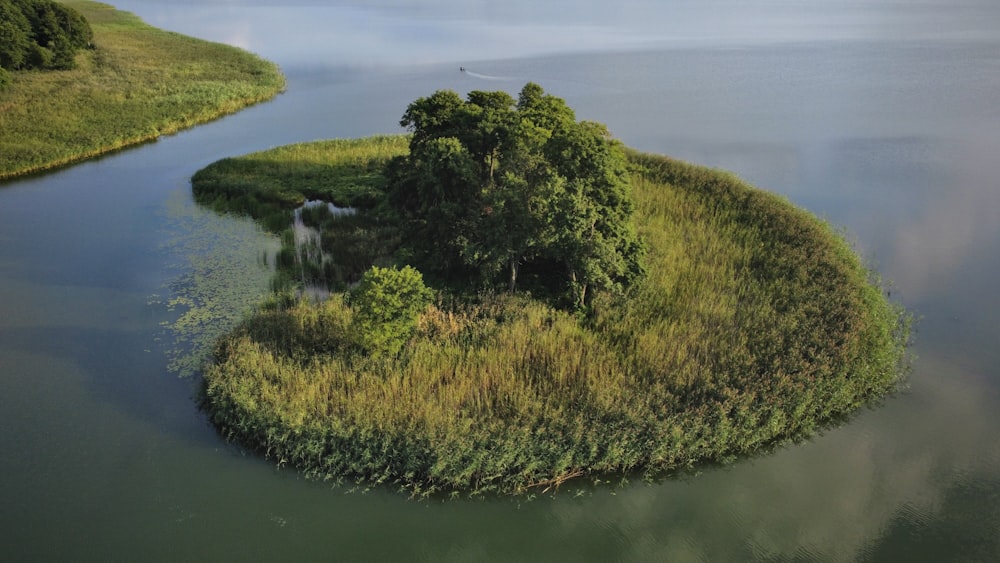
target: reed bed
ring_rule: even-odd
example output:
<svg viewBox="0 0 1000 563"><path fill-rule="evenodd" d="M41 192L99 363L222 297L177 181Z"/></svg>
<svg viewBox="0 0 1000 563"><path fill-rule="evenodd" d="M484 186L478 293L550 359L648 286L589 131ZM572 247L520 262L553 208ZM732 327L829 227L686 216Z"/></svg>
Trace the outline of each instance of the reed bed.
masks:
<svg viewBox="0 0 1000 563"><path fill-rule="evenodd" d="M151 27L135 16L98 2L71 0L64 3L82 13L94 31L94 48L77 55L77 69L60 71L21 71L10 73L10 84L0 92L0 179L50 169L148 141L211 120L273 97L284 89L285 81L276 65L234 47L192 38Z"/></svg>
<svg viewBox="0 0 1000 563"><path fill-rule="evenodd" d="M408 153L408 136L377 136L361 139L328 140L288 145L237 157L222 159L199 171L191 178L195 200L220 212L232 212L251 216L279 233L290 219L290 211L309 200L322 200L344 207L367 208L380 202L385 181L382 170L389 158Z"/></svg>
<svg viewBox="0 0 1000 563"><path fill-rule="evenodd" d="M832 227L778 197L748 186L733 176L659 156L631 152L637 227L648 245L647 276L626 298L599 300L586 318L558 310L523 295L456 296L444 293L422 316L418 329L398 358L371 358L352 348L349 332L353 313L340 293L322 302L275 296L218 343L214 361L204 370L204 406L223 435L318 478L391 485L416 496L439 494L541 493L573 479L607 480L608 476L637 475L653 478L706 463L725 462L806 437L891 393L904 377L909 326L907 313L887 300L879 282Z"/></svg>

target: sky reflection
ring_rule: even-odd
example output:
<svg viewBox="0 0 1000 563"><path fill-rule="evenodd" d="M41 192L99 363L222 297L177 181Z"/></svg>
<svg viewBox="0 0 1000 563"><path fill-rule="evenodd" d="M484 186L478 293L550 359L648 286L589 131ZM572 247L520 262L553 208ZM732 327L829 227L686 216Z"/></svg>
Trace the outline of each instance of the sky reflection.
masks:
<svg viewBox="0 0 1000 563"><path fill-rule="evenodd" d="M954 1L945 10L934 4L918 5L890 0L854 3L849 10L839 1L773 0L749 3L735 0L657 2L652 0L626 0L622 2L532 1L498 2L446 0L411 2L388 0L329 2L306 0L280 4L270 1L239 0L198 2L200 18L191 18L178 6L192 2L159 0L124 0L114 5L138 14L153 25L250 49L280 63L311 61L315 64L346 65L399 65L470 61L564 53L673 47L740 46L768 43L870 39L887 40L991 40L1000 22L987 2L975 0Z"/></svg>

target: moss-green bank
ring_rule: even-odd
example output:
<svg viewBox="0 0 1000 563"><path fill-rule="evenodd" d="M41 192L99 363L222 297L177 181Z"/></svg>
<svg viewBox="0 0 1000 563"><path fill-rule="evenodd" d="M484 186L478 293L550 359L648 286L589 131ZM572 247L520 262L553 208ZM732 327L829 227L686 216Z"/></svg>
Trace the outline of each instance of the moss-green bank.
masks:
<svg viewBox="0 0 1000 563"><path fill-rule="evenodd" d="M322 302L275 297L216 345L215 361L204 370L204 406L223 435L316 477L392 485L413 494L494 492L532 494L574 479L605 479L610 475L658 476L704 463L727 461L808 436L892 392L903 378L909 326L906 312L888 301L878 281L833 228L781 198L749 186L730 174L635 151L630 153L638 229L648 245L648 277L624 300L598 302L592 315L583 319L522 296L498 295L459 299L445 295L421 317L418 329L397 359L371 358L352 347L348 333L354 313L339 293ZM225 201L264 201L272 178L311 178L277 187L277 200L297 201L323 177L340 186L355 186L369 198L378 187L377 164L406 146L375 152L386 140L301 145L229 160L203 171L194 187L221 207ZM344 162L349 152L360 176L350 182Z"/></svg>
<svg viewBox="0 0 1000 563"><path fill-rule="evenodd" d="M225 115L275 96L284 88L284 79L276 65L234 47L196 39L150 27L135 16L104 4L81 0L63 2L82 13L94 31L94 49L79 52L75 70L9 72L10 84L0 91L0 179L53 168L143 142Z"/></svg>

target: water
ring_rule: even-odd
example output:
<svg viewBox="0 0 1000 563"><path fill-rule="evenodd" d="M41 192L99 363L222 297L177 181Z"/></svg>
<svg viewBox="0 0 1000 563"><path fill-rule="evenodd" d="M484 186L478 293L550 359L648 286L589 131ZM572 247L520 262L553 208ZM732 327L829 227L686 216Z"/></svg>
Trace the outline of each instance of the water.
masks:
<svg viewBox="0 0 1000 563"><path fill-rule="evenodd" d="M280 63L289 77L288 92L271 102L173 137L54 173L0 186L0 543L6 560L570 560L574 561L875 560L1000 560L1000 336L999 311L1000 175L1000 8L992 2L681 1L472 3L447 0L420 3L237 0L200 2L130 0L117 3L159 27L248 47ZM216 159L291 142L396 132L407 102L440 88L518 90L528 79L565 98L580 117L603 122L628 145L727 169L840 225L894 286L893 294L920 317L910 389L815 439L754 459L676 480L534 500L412 502L391 491L332 488L247 454L219 438L192 402L193 383L167 370L174 344L160 325L181 315L164 304L175 293L198 288L204 304L237 309L266 287L266 270L257 263L273 242L245 222L214 216L192 205L188 181L193 172Z"/></svg>

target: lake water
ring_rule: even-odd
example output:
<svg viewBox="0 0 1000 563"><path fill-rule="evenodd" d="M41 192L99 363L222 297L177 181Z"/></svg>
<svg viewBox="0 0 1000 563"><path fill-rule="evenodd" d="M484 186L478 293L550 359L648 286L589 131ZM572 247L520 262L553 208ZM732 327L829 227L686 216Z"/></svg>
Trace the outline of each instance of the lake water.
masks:
<svg viewBox="0 0 1000 563"><path fill-rule="evenodd" d="M1000 561L1000 184L1000 4L986 0L899 2L778 1L464 2L210 0L117 2L157 27L246 47L283 65L289 90L274 101L160 141L53 173L0 185L0 545L5 560L738 561ZM234 315L265 291L267 272L260 259L275 242L244 221L215 216L192 205L188 179L215 159L293 142L396 132L407 102L441 88L517 91L529 79L568 101L580 118L602 121L627 145L731 170L840 225L894 288L891 294L919 316L910 388L836 429L762 457L674 480L530 500L415 502L391 491L332 488L247 454L219 438L194 404L194 383L167 369L175 346L164 326L184 311L166 304L172 297L191 296L216 313Z"/></svg>

